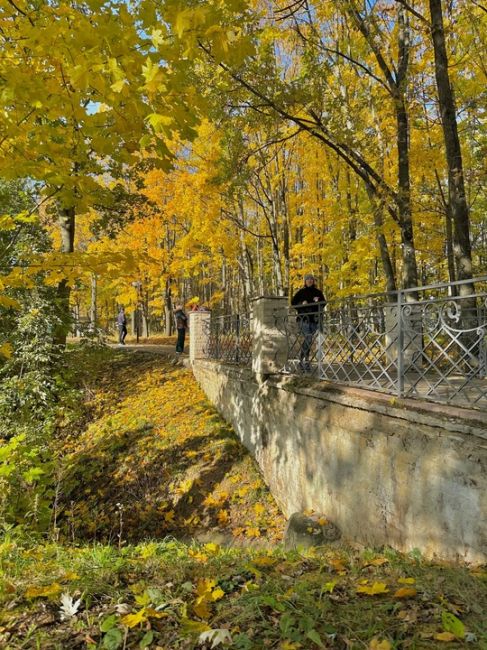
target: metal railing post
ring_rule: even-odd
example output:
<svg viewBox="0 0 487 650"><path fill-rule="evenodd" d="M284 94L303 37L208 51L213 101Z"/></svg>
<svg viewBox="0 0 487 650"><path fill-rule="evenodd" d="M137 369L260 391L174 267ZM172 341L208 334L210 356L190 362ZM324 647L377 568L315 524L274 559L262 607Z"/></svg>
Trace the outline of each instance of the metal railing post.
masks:
<svg viewBox="0 0 487 650"><path fill-rule="evenodd" d="M403 314L403 295L401 290L397 291L398 327L398 333L397 340L398 350L397 363L398 383L397 385L398 397L403 397L404 393L404 337Z"/></svg>
<svg viewBox="0 0 487 650"><path fill-rule="evenodd" d="M236 316L236 343L235 358L235 362L239 364L240 352L240 316L238 313Z"/></svg>

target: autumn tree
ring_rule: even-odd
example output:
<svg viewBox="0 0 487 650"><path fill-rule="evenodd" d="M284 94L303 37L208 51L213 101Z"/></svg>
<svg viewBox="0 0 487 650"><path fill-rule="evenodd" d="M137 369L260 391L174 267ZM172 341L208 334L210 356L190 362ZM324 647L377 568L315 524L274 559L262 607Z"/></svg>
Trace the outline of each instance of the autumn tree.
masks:
<svg viewBox="0 0 487 650"><path fill-rule="evenodd" d="M155 15L151 3L139 2L129 9L125 4L106 4L91 0L83 3L21 2L4 2L0 12L0 35L3 52L0 62L1 97L6 113L0 129L2 156L0 175L6 178L24 177L37 180L58 209L61 252L71 253L74 249L76 215L82 214L95 202L105 204L112 201L106 180L120 177L126 166L139 160L142 149L147 159L157 153L157 165L166 167L171 156L164 140L176 131L191 138L195 114L186 107L196 108L197 99L192 96L185 61L178 62L170 69L161 62L162 53L155 54L155 45L160 43L162 31L155 28ZM70 289L66 279L59 283L59 297L67 313ZM65 338L65 330L60 335L60 341Z"/></svg>

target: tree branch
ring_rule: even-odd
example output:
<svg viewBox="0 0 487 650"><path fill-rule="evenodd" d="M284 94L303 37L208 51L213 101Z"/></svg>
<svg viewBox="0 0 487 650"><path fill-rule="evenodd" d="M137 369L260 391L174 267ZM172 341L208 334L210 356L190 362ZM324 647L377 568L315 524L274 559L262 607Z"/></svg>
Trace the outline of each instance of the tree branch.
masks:
<svg viewBox="0 0 487 650"><path fill-rule="evenodd" d="M34 22L33 21L28 14L18 7L13 0L7 0L10 5L19 13L28 19L31 25L34 26Z"/></svg>
<svg viewBox="0 0 487 650"><path fill-rule="evenodd" d="M239 74L230 69L228 65L221 61L216 64L253 95L263 101L279 115L300 127L314 137L318 139L331 149L363 180L366 185L376 196L380 197L384 195L397 202L397 194L361 156L346 144L335 142L323 123L310 111L310 115L317 120L314 125L309 121L293 115L281 106L278 105L263 92L254 87ZM210 49L199 40L198 44L205 54L215 61ZM397 222L398 217L393 207L389 206L389 212Z"/></svg>
<svg viewBox="0 0 487 650"><path fill-rule="evenodd" d="M396 0L394 1L400 4L410 13L418 19L425 25L430 29L430 24L428 20L418 11L406 0Z"/></svg>

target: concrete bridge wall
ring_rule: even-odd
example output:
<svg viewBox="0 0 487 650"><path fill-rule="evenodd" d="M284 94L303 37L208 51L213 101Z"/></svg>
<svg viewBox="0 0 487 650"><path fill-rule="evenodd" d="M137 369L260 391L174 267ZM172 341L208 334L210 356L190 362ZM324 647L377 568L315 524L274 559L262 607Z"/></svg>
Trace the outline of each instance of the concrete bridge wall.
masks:
<svg viewBox="0 0 487 650"><path fill-rule="evenodd" d="M326 384L307 379L260 373L204 359L192 358L194 376L216 408L233 427L244 444L255 457L274 496L286 515L309 508L325 514L341 529L343 539L373 546L389 545L404 552L418 548L425 556L478 563L487 561L487 424L480 413L410 400L401 400L374 392Z"/></svg>

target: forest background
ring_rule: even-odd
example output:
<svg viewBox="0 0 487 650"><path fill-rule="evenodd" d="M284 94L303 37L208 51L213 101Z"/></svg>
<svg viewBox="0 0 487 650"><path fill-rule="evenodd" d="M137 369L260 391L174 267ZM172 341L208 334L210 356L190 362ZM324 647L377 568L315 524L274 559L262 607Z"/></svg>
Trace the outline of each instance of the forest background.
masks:
<svg viewBox="0 0 487 650"><path fill-rule="evenodd" d="M155 2L106 3L96 0L78 3L4 2L0 15L3 52L0 62L2 113L1 211L3 319L15 321L21 288L49 285L57 310L59 341L67 334L67 313L93 325L112 326L118 306L141 306L146 328L170 328L173 301L196 301L222 313L248 309L251 296L269 293L284 295L300 287L303 273L312 271L329 298L470 278L485 272L487 251L486 198L486 6L478 1L329 0L325 2ZM2 326L5 349L9 347L8 326Z"/></svg>

